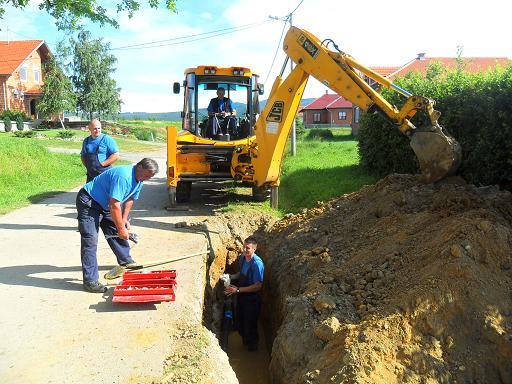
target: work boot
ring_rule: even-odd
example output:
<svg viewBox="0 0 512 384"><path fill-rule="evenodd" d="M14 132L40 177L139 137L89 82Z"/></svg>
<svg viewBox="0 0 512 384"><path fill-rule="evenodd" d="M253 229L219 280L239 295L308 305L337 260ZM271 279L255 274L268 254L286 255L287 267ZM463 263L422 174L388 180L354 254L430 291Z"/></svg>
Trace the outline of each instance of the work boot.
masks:
<svg viewBox="0 0 512 384"><path fill-rule="evenodd" d="M136 269L139 265L134 260L133 262L122 265L124 267L127 269Z"/></svg>
<svg viewBox="0 0 512 384"><path fill-rule="evenodd" d="M107 287L97 281L93 281L89 282L84 282L84 284L83 285L85 290L92 293L104 293L107 291Z"/></svg>

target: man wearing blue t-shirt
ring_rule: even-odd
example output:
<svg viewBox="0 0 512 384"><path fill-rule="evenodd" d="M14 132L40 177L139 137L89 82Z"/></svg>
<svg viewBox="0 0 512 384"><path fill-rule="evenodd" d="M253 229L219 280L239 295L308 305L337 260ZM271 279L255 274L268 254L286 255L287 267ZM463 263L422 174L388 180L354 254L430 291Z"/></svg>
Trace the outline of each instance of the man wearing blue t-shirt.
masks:
<svg viewBox="0 0 512 384"><path fill-rule="evenodd" d="M88 126L91 135L84 139L81 152L81 160L87 171L87 182L91 181L94 177L111 168L112 164L119 159L119 149L114 139L107 135L101 133L101 122L97 119L92 119Z"/></svg>
<svg viewBox="0 0 512 384"><path fill-rule="evenodd" d="M232 102L229 98L224 97L225 93L225 89L222 87L217 88L217 97L210 100L207 110L208 110L209 120L207 132L207 137L215 138L217 137L221 138L225 135L231 132L232 134L236 129L236 111Z"/></svg>
<svg viewBox="0 0 512 384"><path fill-rule="evenodd" d="M81 236L81 256L84 290L91 292L105 292L107 288L98 281L99 275L98 271L97 254L98 233L100 226L110 247L116 256L119 265L130 267L136 265L130 254L130 247L128 242L130 225L129 220L129 215L134 203L138 198L144 181L150 179L158 172L158 165L154 159L144 158L134 166L129 165L112 168L102 173L84 185L77 195L76 204L78 215L79 229Z"/></svg>
<svg viewBox="0 0 512 384"><path fill-rule="evenodd" d="M237 313L239 333L242 337L243 343L247 346L249 351L256 351L258 347L258 319L261 307L261 291L264 275L264 267L262 259L255 253L257 246L257 240L251 236L244 241L243 252L239 260L240 272L229 276L231 280L238 280L238 286L231 285L224 291L228 296L237 292Z"/></svg>

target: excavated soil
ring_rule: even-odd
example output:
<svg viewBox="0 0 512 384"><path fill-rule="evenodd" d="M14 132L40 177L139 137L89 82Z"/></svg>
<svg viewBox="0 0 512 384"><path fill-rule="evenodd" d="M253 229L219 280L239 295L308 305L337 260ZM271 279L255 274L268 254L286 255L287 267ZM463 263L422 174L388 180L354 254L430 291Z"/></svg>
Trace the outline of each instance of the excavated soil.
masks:
<svg viewBox="0 0 512 384"><path fill-rule="evenodd" d="M264 234L260 251L266 262L266 281L264 289L264 321L272 350L270 372L273 383L512 383L512 249L512 195L493 187L475 187L458 178L452 178L434 185L422 185L414 175L391 175L376 184L295 215L286 216Z"/></svg>

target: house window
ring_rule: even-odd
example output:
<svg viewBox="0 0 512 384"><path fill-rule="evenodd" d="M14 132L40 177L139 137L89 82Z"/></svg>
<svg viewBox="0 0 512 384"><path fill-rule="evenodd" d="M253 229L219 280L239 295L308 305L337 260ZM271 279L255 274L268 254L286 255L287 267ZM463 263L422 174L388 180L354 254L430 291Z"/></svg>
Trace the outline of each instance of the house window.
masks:
<svg viewBox="0 0 512 384"><path fill-rule="evenodd" d="M315 123L319 123L321 121L320 118L320 114L319 112L315 112L314 114L313 112L313 122Z"/></svg>
<svg viewBox="0 0 512 384"><path fill-rule="evenodd" d="M346 112L344 111L339 111L338 114L338 120L346 120Z"/></svg>
<svg viewBox="0 0 512 384"><path fill-rule="evenodd" d="M27 80L27 69L25 65L23 65L20 69L19 73L20 75L20 80L25 81Z"/></svg>
<svg viewBox="0 0 512 384"><path fill-rule="evenodd" d="M39 83L40 79L40 72L38 68L35 68L34 71L34 81L37 83Z"/></svg>

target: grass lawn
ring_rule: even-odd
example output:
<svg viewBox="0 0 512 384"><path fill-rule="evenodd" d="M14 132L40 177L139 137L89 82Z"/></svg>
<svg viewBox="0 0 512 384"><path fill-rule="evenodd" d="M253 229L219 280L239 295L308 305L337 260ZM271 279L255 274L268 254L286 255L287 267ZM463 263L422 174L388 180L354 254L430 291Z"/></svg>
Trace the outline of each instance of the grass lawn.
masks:
<svg viewBox="0 0 512 384"><path fill-rule="evenodd" d="M297 141L297 155L293 157L288 153L283 161L279 199L280 210L284 212L296 212L303 208L313 207L317 201L325 201L333 197L358 190L364 185L373 183L378 179L368 174L359 164L359 155L356 141L346 129L331 129L335 137L329 141L311 141L304 139Z"/></svg>
<svg viewBox="0 0 512 384"><path fill-rule="evenodd" d="M314 206L317 201L326 201L331 198L355 191L367 184L373 184L378 178L370 175L359 166L359 156L357 146L357 142L346 129L331 129L334 135L331 140L327 141L301 139L297 141L297 155L292 157L288 147L282 164L281 184L279 190L279 214L294 213L302 209ZM241 196L237 201L230 203L222 211L247 210L256 209L260 211L272 212L269 202L261 203L249 202ZM244 188L236 188L235 192L241 195ZM235 193L232 198L237 199ZM248 189L245 194L250 193Z"/></svg>
<svg viewBox="0 0 512 384"><path fill-rule="evenodd" d="M49 152L45 145L44 140L17 138L11 134L0 133L0 214L4 214L12 210L37 202L44 198L73 188L85 183L85 169L82 164L79 155ZM120 161L116 165L127 164Z"/></svg>
<svg viewBox="0 0 512 384"><path fill-rule="evenodd" d="M81 149L83 139L89 135L89 132L78 130L66 130L74 133L74 137L71 139L60 139L58 136L62 129L52 129L48 130L37 130L38 138L27 138L19 139L41 144L46 147L73 149ZM121 152L148 152L160 149L166 145L162 143L154 143L128 138L118 135L111 136L116 140ZM1 136L8 135L14 135L11 133L6 133Z"/></svg>
<svg viewBox="0 0 512 384"><path fill-rule="evenodd" d="M129 127L131 132L136 135L144 136L142 131L152 131L155 140L165 142L167 138L167 126L175 126L179 130L181 130L182 122L180 121L166 121L144 120L120 120L116 122L122 126Z"/></svg>

